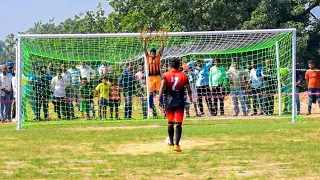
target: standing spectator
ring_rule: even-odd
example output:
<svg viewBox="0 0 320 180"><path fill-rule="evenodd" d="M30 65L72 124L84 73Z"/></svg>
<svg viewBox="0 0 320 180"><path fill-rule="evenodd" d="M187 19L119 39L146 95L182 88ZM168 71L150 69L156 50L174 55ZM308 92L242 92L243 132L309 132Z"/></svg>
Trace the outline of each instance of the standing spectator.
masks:
<svg viewBox="0 0 320 180"><path fill-rule="evenodd" d="M312 102L318 100L319 108L320 106L320 70L316 68L315 63L315 61L312 60L308 61L309 71L308 69L305 75L305 78L308 83L308 91L309 95L308 106L308 111L307 115L309 115L311 114Z"/></svg>
<svg viewBox="0 0 320 180"><path fill-rule="evenodd" d="M92 82L94 80L95 76L95 72L90 66L86 65L86 62L85 61L81 61L80 64L79 68L80 70L80 78L86 78L89 84L89 85L93 86L93 84L89 82Z"/></svg>
<svg viewBox="0 0 320 180"><path fill-rule="evenodd" d="M102 61L100 66L98 68L98 72L100 79L107 75L107 70L108 72L107 68L106 63Z"/></svg>
<svg viewBox="0 0 320 180"><path fill-rule="evenodd" d="M300 89L305 78L304 77L303 72L299 71L301 72L296 72L296 82L297 80L296 85L296 98L297 110L297 114L300 115L301 111L300 94L299 96L300 90Z"/></svg>
<svg viewBox="0 0 320 180"><path fill-rule="evenodd" d="M90 66L86 65L86 62L85 61L81 61L80 64L79 68L80 70L80 79L85 78L87 79L89 87L93 89L95 86L94 84L95 72ZM94 101L92 100L94 99L90 100L90 104L91 110L93 114L93 118L95 118ZM98 112L100 113L100 109Z"/></svg>
<svg viewBox="0 0 320 180"><path fill-rule="evenodd" d="M276 73L274 70L274 68L271 68L270 61L271 60L266 60L265 62L265 66L262 70L262 72L261 74L263 79L262 90L263 95L262 100L263 98L264 113L267 115L273 115L274 113L274 95L276 91Z"/></svg>
<svg viewBox="0 0 320 180"><path fill-rule="evenodd" d="M215 62L215 64L212 68L211 66L209 77L209 85L211 89L211 92L213 96L213 111L210 113L214 116L216 116L218 112L218 99L220 103L220 115L223 116L224 114L224 102L225 90L227 82L226 70L225 69L222 65L221 67L221 63L220 59L216 59Z"/></svg>
<svg viewBox="0 0 320 180"><path fill-rule="evenodd" d="M74 91L71 86L72 84L72 78L71 74L67 69L65 64L63 64L61 65L62 73L62 77L63 77L65 81L66 93L65 106L66 104L65 109L62 113L64 113L62 114L68 118L66 119L75 119L73 103L72 104L74 93L73 95Z"/></svg>
<svg viewBox="0 0 320 180"><path fill-rule="evenodd" d="M7 69L8 70L6 65L5 64L2 68L2 74L0 74L0 117L2 121L11 121L11 105L12 101L11 97L12 91L12 75L9 73L7 73Z"/></svg>
<svg viewBox="0 0 320 180"><path fill-rule="evenodd" d="M124 112L126 120L127 119L131 119L132 117L132 100L134 88L134 76L133 67L131 62L129 62L126 69L122 72L118 80L120 87L124 88L123 89L124 96L125 100L125 112Z"/></svg>
<svg viewBox="0 0 320 180"><path fill-rule="evenodd" d="M56 76L56 70L55 70L52 62L49 62L46 74L52 77L52 78Z"/></svg>
<svg viewBox="0 0 320 180"><path fill-rule="evenodd" d="M90 113L89 115L90 107L90 102L92 91L92 89L88 86L88 82L86 78L83 78L81 81L81 85L79 89L81 99L80 102L80 110L82 114L82 118L84 118L84 111L86 114L86 119L89 120L90 118Z"/></svg>
<svg viewBox="0 0 320 180"><path fill-rule="evenodd" d="M135 79L136 81L135 86L136 84L136 88L137 98L138 96L141 102L141 106L142 108L143 118L146 119L147 117L147 106L146 89L147 91L146 82L146 77L144 71L143 65L139 65L138 67L138 71L135 75Z"/></svg>
<svg viewBox="0 0 320 180"><path fill-rule="evenodd" d="M261 74L259 75L257 71L258 70L257 61L254 61L252 65L253 68L251 69L250 74L250 76L251 92L253 99L253 108L254 112L251 116L258 115L257 110L259 108L259 104L262 109L263 104L262 106L261 92L261 88L262 82ZM264 113L262 112L259 114L261 115Z"/></svg>
<svg viewBox="0 0 320 180"><path fill-rule="evenodd" d="M15 75L12 79L12 83L13 97L13 101L11 111L11 117L12 121L16 121L16 102L17 88L17 84L16 77ZM26 113L24 112L22 111L22 113ZM22 106L23 108L23 105Z"/></svg>
<svg viewBox="0 0 320 180"><path fill-rule="evenodd" d="M247 112L249 113L251 109L252 103L251 99L252 99L251 93L250 76L250 72L252 69L252 64L251 62L247 62L246 65L246 69L244 70L245 72L245 80L246 84L245 91L245 98L246 106L248 111Z"/></svg>
<svg viewBox="0 0 320 180"><path fill-rule="evenodd" d="M118 121L119 117L119 108L121 100L120 85L119 87L118 80L116 78L112 78L111 80L110 89L110 99L109 103L111 119L113 119L113 114L115 109L115 117Z"/></svg>
<svg viewBox="0 0 320 180"><path fill-rule="evenodd" d="M232 63L232 67L227 71L227 75L230 81L230 85L232 97L234 108L235 113L234 116L238 116L240 110L239 109L239 102L238 102L240 99L241 108L243 115L243 116L247 116L248 112L248 107L247 109L246 102L244 92L244 90L246 86L245 77L247 76L245 71L241 70L239 67L239 63L234 59Z"/></svg>
<svg viewBox="0 0 320 180"><path fill-rule="evenodd" d="M51 84L51 90L52 90L55 103L57 116L58 116L58 120L61 120L61 111L63 111L65 106L66 88L66 82L63 77L62 74L62 69L58 69L57 71L57 75L52 79Z"/></svg>
<svg viewBox="0 0 320 180"><path fill-rule="evenodd" d="M72 68L68 69L68 73L70 73L71 77L71 90L70 94L73 102L74 101L75 101L79 111L80 109L79 101L80 99L80 95L79 91L80 85L80 69L77 68L75 62L72 62L71 67Z"/></svg>
<svg viewBox="0 0 320 180"><path fill-rule="evenodd" d="M40 117L41 107L43 108L44 118L46 120L50 120L49 118L49 114L48 105L50 98L51 95L50 90L50 82L49 78L46 74L46 69L47 68L43 67L39 69L38 76L36 76L33 80L33 89L34 94L33 95L35 106L35 114L36 118L35 119L36 121L40 121L41 120Z"/></svg>
<svg viewBox="0 0 320 180"><path fill-rule="evenodd" d="M187 67L188 65L188 70L187 74L191 90L192 90L192 95L193 95L192 99L195 99L197 94L197 90L196 85L197 76L194 72L194 67L190 64L188 62ZM193 101L193 104L195 112L197 117L198 117L202 116L199 114L197 105L196 101ZM191 103L190 98L189 96L187 101Z"/></svg>
<svg viewBox="0 0 320 180"><path fill-rule="evenodd" d="M101 113L103 119L107 119L107 108L109 99L110 91L110 82L109 84L108 80L106 76L102 78L102 83L99 84L96 88L96 90L99 94L99 102Z"/></svg>
<svg viewBox="0 0 320 180"><path fill-rule="evenodd" d="M195 68L195 73L198 74L198 77L196 81L197 95L198 104L201 116L202 115L205 115L204 110L202 100L203 102L203 98L205 98L209 112L209 113L213 114L213 107L209 85L209 69L211 66L213 62L213 59L204 59L204 61L202 62L200 62L200 66L199 68Z"/></svg>

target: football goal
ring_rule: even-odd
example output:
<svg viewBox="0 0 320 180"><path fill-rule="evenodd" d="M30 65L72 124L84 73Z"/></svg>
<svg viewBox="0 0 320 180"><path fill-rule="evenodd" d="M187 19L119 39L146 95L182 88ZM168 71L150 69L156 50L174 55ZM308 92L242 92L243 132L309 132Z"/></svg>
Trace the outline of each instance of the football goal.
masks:
<svg viewBox="0 0 320 180"><path fill-rule="evenodd" d="M142 119L163 117L165 112L159 106L157 95L158 90L156 82L150 81L150 66L143 50L143 43L145 36L140 33L109 33L105 34L22 34L18 35L17 58L17 93L16 102L18 129L22 129L24 123L36 121L84 120L98 119L105 120ZM160 74L170 70L169 65L170 59L178 57L182 59L181 70L188 75L194 102L190 103L186 94L185 101L186 117L202 117L206 119L225 118L242 118L278 117L291 116L294 123L296 116L295 104L296 58L296 29L269 29L267 30L206 31L200 32L168 32L164 42L164 50L161 56ZM161 44L156 32L151 32L145 45L148 52L153 48L159 53Z"/></svg>

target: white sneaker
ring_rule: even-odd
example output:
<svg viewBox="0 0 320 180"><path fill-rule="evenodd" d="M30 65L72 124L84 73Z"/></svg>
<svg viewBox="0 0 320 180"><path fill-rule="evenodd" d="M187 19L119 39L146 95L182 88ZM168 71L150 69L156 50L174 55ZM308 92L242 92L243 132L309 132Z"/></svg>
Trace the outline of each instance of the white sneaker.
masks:
<svg viewBox="0 0 320 180"><path fill-rule="evenodd" d="M12 122L17 122L16 118L14 118L13 117Z"/></svg>

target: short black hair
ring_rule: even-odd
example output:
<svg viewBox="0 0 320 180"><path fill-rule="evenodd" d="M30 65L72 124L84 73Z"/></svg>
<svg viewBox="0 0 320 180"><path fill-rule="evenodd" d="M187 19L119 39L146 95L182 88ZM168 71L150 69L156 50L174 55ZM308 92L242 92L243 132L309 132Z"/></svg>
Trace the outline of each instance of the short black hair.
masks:
<svg viewBox="0 0 320 180"><path fill-rule="evenodd" d="M314 60L310 60L309 59L308 64L315 64L315 61Z"/></svg>
<svg viewBox="0 0 320 180"><path fill-rule="evenodd" d="M154 48L153 48L149 51L152 52L156 53L156 49Z"/></svg>
<svg viewBox="0 0 320 180"><path fill-rule="evenodd" d="M178 70L180 67L180 63L181 65L180 61L181 62L179 58L174 58L172 59L171 59L170 63L170 67Z"/></svg>
<svg viewBox="0 0 320 180"><path fill-rule="evenodd" d="M215 62L220 62L221 64L221 60L220 59L216 59Z"/></svg>

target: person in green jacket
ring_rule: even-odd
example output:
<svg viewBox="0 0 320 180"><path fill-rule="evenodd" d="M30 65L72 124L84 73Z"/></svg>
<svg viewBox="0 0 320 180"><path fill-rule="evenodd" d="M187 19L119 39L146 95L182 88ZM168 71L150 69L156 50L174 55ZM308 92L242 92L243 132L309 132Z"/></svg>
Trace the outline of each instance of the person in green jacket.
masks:
<svg viewBox="0 0 320 180"><path fill-rule="evenodd" d="M225 91L227 83L227 77L225 68L222 66L221 65L221 61L220 59L216 59L215 61L215 65L212 67L211 67L209 75L209 86L211 90L211 92L213 96L213 116L216 116L218 111L218 99L220 103L220 115L223 116L224 114L224 101Z"/></svg>

